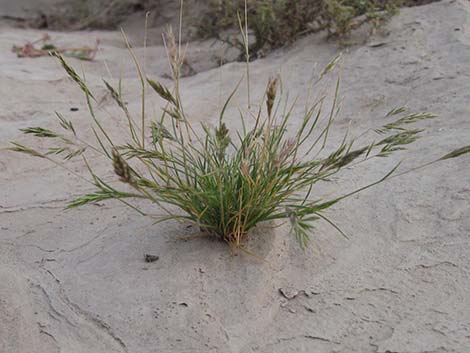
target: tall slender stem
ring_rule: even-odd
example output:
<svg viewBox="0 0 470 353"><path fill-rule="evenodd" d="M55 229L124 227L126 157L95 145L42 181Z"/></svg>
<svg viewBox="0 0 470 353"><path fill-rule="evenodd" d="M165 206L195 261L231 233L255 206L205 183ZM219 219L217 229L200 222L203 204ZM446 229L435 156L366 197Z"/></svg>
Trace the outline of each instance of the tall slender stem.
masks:
<svg viewBox="0 0 470 353"><path fill-rule="evenodd" d="M250 71L249 64L250 60L249 47L248 23L248 17L247 0L245 0L245 31L245 53L246 59L247 81L247 93L248 105L248 109L251 109L251 105L250 86Z"/></svg>

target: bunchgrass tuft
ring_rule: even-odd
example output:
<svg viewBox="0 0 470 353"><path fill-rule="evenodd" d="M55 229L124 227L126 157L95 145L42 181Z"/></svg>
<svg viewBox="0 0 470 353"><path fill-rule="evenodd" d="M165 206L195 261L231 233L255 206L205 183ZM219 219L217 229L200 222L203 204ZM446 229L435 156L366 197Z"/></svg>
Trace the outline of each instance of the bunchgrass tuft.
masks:
<svg viewBox="0 0 470 353"><path fill-rule="evenodd" d="M240 110L240 130L229 130L225 115L231 100L236 93L239 83L228 98L214 127L204 124L195 128L184 111L179 91L179 71L184 59L181 49L170 32L166 39L174 80L174 87L170 88L150 78L142 78L142 104L145 105L145 88L147 84L165 103L160 117L149 121L143 108L140 124L136 124L124 102L120 88L116 90L107 81L103 82L127 121L127 140L113 141L96 115L94 97L86 83L58 53L54 54L72 80L76 82L85 95L96 143L90 143L79 138L72 123L57 113L59 124L63 131L57 132L39 127L23 129L23 133L56 142L43 153L14 142L10 150L45 159L62 166L53 156L61 156L65 159L82 158L91 176L87 181L96 186L96 191L82 196L69 203L68 209L110 199L119 200L144 215L154 218L156 223L172 219L177 219L195 223L206 233L224 239L233 249L242 248L251 230L262 223L286 220L290 223L292 233L302 248L307 246L315 221L324 220L336 227L324 212L339 201L386 180L398 169L399 163L378 180L330 199L320 200L315 195L321 184L348 167L390 155L405 148L419 138L422 130L412 127L423 120L437 117L429 113L409 113L405 107L395 108L387 114L383 125L369 130L358 139L346 137L334 148L326 144L338 111L339 78L331 100L324 96L310 103L302 117L294 117L295 103L289 109L278 109L280 100L278 76L268 81L263 103L256 112ZM109 164L127 191L120 191L113 182L97 176L87 153L100 153L109 160ZM146 199L156 204L164 213L160 215L148 214L133 203L137 199ZM469 146L456 150L435 161L426 164L457 157L470 152ZM333 71L339 59L335 57L320 74L316 84ZM369 142L361 142L367 134L376 134ZM301 122L292 131L290 121ZM142 70L133 55L140 75Z"/></svg>
<svg viewBox="0 0 470 353"><path fill-rule="evenodd" d="M397 12L400 5L405 3L401 0L391 0L387 1L375 0L287 0L277 1L255 0L250 1L240 0L215 0L208 3L207 10L198 24L199 34L203 36L216 37L225 42L240 48L244 52L245 40L241 41L238 37L223 35L227 29L238 27L237 14L246 13L254 39L249 49L255 57L264 51L283 46L287 43L291 43L303 35L324 30L328 31L329 35L339 38L344 38L364 23L370 23L372 28L376 28Z"/></svg>

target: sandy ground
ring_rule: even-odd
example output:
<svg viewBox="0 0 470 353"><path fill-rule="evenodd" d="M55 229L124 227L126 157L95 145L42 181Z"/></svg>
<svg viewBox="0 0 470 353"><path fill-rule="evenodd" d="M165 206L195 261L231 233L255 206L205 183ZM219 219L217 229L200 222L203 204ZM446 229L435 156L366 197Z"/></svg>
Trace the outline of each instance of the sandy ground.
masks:
<svg viewBox="0 0 470 353"><path fill-rule="evenodd" d="M248 255L232 256L225 245L205 238L188 242L174 241L177 236L192 234L185 224L173 222L146 228L149 221L114 202L63 212L66 201L90 187L72 175L42 161L0 151L0 353L211 352L215 353L282 352L470 352L470 157L445 162L424 171L390 181L340 204L329 214L351 237L348 241L327 225L318 223L310 248L303 254L283 226L273 231L259 230L249 247L267 260L263 263ZM405 9L388 25L386 34L370 38L368 43L348 48L344 56L342 115L333 129L333 141L340 139L349 124L353 133L381 123L381 116L395 106L404 105L437 113L442 118L425 123L425 137L414 146L405 167L434 158L470 142L470 4L463 1L445 1L417 8ZM24 141L16 129L32 125L55 126L54 110L65 114L79 128L87 125L88 119L81 94L52 58L18 59L9 51L11 46L40 37L41 32L0 26L0 146L15 138ZM282 72L286 90L302 102L314 64L325 65L338 51L336 45L326 43L322 35L306 37L291 48L252 63L253 91L258 99L270 74ZM123 78L130 110L138 110L138 81L118 32L92 32L84 33L50 33L60 45L93 44L96 37L101 38L103 50L94 63L70 62L77 67L82 65L90 85L101 97L105 92L100 77ZM214 122L223 100L243 73L243 64L235 63L204 71L208 57L203 44L192 43L189 56L201 73L183 80L183 97L193 121ZM351 171L341 184L330 183L320 192L326 193L376 180L402 156ZM147 75L158 78L164 75L167 69L163 48L153 47L147 49ZM105 101L103 109L111 113L108 124L115 135L122 120L110 101ZM159 261L149 264L143 262L145 253L159 255ZM148 112L158 112L160 102L156 99L148 105ZM104 164L98 168L111 177L111 166ZM232 125L236 125L236 109L231 107ZM77 163L70 166L79 173L85 170ZM238 97L242 105L245 93L242 88Z"/></svg>

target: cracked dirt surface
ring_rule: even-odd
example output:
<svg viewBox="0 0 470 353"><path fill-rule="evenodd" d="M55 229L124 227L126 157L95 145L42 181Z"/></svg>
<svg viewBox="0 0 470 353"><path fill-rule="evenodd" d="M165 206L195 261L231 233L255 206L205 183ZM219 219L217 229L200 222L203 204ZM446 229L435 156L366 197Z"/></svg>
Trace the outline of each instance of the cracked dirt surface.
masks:
<svg viewBox="0 0 470 353"><path fill-rule="evenodd" d="M224 244L208 239L176 242L174 238L192 233L184 224L170 223L149 227L149 222L114 202L63 212L65 202L90 187L70 174L40 161L1 151L0 160L0 353L202 352L224 353L321 352L470 352L470 157L442 163L426 170L398 178L339 204L330 215L351 238L347 241L326 224L318 223L310 248L303 254L283 227L269 232L260 228L249 248L266 259L265 264L247 255L232 257ZM372 126L391 108L402 105L439 114L442 118L426 122L426 136L414 147L406 164L426 161L470 142L470 4L466 1L446 1L404 10L389 23L384 34L369 39L368 43L351 47L344 53L342 114L333 131L333 139L341 139L348 124L353 133ZM11 45L40 37L39 31L0 27L0 145L21 138L16 129L32 125L54 126L54 111L63 112L80 129L88 119L80 92L51 58L19 59L9 52ZM324 66L337 52L337 47L317 34L300 40L294 47L277 52L252 64L253 92L260 96L270 75L280 71L291 97L304 98L313 65ZM99 35L104 47L95 63L70 62L78 68L82 64L91 87L104 97L101 77L122 77L130 110L138 111L138 80L117 32L90 32L86 33L52 33L63 44L90 44ZM196 121L215 122L217 110L243 73L243 64L233 63L183 79L183 96L190 116ZM383 170L397 162L397 158L357 169L340 185L358 186L381 177ZM165 58L161 46L148 48L147 75L158 78L166 73ZM119 116L109 100L104 99L102 107L111 113L111 133L118 134ZM149 103L148 112L158 112L160 102L156 99ZM144 254L159 255L159 261L145 264ZM331 182L321 191L327 193L341 186ZM109 177L113 171L105 163L98 168ZM231 107L232 125L236 125L236 107ZM74 171L85 172L78 164L70 164ZM242 104L246 93L242 89L237 100ZM197 43L192 50L199 55Z"/></svg>

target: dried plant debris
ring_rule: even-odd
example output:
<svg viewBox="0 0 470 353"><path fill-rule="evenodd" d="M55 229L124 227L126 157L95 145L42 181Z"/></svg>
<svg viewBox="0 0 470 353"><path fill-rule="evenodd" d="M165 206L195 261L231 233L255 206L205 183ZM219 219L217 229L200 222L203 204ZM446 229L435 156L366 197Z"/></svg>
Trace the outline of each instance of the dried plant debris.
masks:
<svg viewBox="0 0 470 353"><path fill-rule="evenodd" d="M85 46L81 47L59 47L52 43L49 34L45 34L39 39L32 42L28 42L22 46L18 46L14 45L12 48L12 52L16 54L18 58L35 58L50 55L51 52L56 52L68 57L72 57L80 60L89 61L94 60L99 47L99 40L97 40L94 47Z"/></svg>

